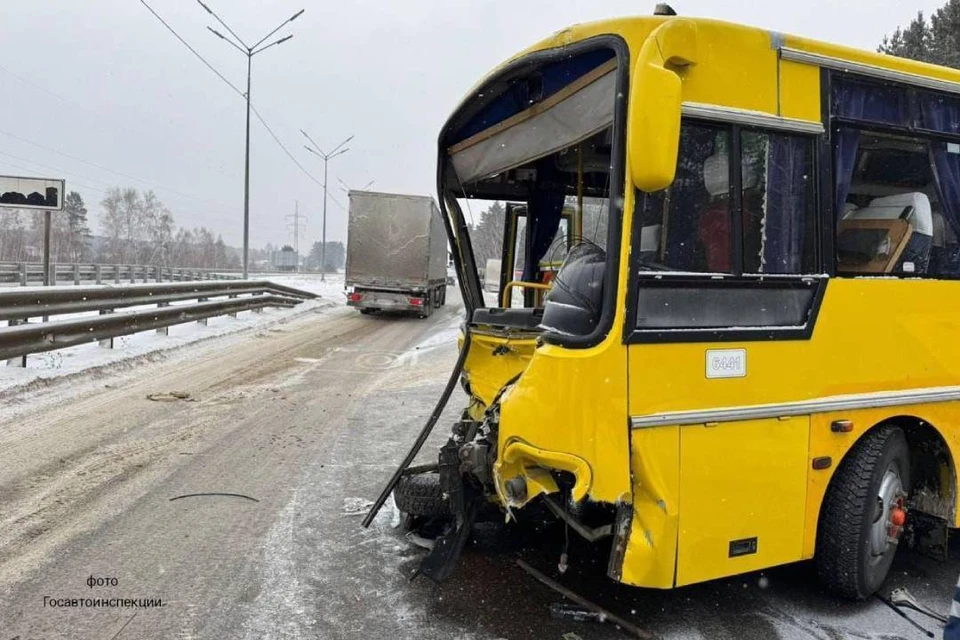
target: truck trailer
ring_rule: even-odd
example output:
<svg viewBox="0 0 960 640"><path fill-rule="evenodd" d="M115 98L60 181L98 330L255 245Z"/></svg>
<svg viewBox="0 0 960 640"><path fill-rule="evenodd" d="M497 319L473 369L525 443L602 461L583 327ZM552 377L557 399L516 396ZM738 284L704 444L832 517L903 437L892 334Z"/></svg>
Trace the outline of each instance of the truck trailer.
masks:
<svg viewBox="0 0 960 640"><path fill-rule="evenodd" d="M349 196L349 214L345 282L348 305L358 308L364 314L383 312L409 312L424 318L445 303L447 280L447 237L440 213L433 197L359 191L350 191Z"/></svg>

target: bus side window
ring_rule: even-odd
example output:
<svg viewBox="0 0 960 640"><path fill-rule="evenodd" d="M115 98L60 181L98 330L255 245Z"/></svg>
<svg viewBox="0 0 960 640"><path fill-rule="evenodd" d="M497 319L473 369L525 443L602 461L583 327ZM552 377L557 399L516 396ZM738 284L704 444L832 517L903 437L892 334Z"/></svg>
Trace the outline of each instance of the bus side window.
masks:
<svg viewBox="0 0 960 640"><path fill-rule="evenodd" d="M670 270L693 272L730 272L729 260L721 261L715 259L729 244L729 235L718 230L717 224L729 219L730 213L729 185L727 157L730 149L730 135L728 130L704 125L685 123L682 128L676 176L662 208L660 262ZM655 247L649 238L645 247L648 251Z"/></svg>
<svg viewBox="0 0 960 640"><path fill-rule="evenodd" d="M866 133L861 131L856 138L857 145L850 177L849 190L837 228L837 249L838 269L840 273L927 275L936 273L937 265L930 269L934 243L943 245L943 239L934 239L935 229L933 209L929 193L934 192L934 176L928 142L899 135Z"/></svg>

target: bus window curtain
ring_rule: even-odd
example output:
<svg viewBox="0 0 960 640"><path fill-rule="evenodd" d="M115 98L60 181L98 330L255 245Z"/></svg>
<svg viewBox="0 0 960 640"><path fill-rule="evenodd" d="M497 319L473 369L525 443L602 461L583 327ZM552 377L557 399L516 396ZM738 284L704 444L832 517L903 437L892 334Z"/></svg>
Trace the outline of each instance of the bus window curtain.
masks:
<svg viewBox="0 0 960 640"><path fill-rule="evenodd" d="M860 132L856 129L842 128L836 131L834 137L834 164L835 198L834 204L835 218L838 222L842 219L844 211L844 205L849 192L853 174Z"/></svg>
<svg viewBox="0 0 960 640"><path fill-rule="evenodd" d="M960 146L932 140L929 145L935 170L935 182L944 218L956 234L960 235ZM921 94L919 98L923 128L950 133L960 133L960 103L930 94Z"/></svg>
<svg viewBox="0 0 960 640"><path fill-rule="evenodd" d="M542 188L535 191L530 197L528 203L528 224L533 224L532 250L526 257L523 273L523 281L536 281L539 269L539 263L546 255L550 248L559 228L565 199L565 195L563 189Z"/></svg>
<svg viewBox="0 0 960 640"><path fill-rule="evenodd" d="M847 80L840 76L835 76L832 83L832 112L834 116L855 120L910 126L912 122L909 97L906 91L897 87L881 86ZM844 205L848 195L853 174L860 133L857 129L841 127L834 131L834 144L835 214L837 222L842 219Z"/></svg>
<svg viewBox="0 0 960 640"><path fill-rule="evenodd" d="M807 205L806 182L807 159L810 152L810 143L808 139L794 136L769 135L767 158L766 205L764 227L763 260L762 271L766 273L799 273L802 266L803 237Z"/></svg>

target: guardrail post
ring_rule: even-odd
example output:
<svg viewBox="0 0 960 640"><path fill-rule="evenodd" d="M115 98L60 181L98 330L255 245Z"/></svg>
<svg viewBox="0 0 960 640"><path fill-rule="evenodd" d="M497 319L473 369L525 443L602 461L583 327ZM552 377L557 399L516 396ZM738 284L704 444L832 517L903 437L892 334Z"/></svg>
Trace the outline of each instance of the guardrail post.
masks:
<svg viewBox="0 0 960 640"><path fill-rule="evenodd" d="M228 314L230 317L237 318L239 314L235 311ZM235 299L238 297L237 294L229 294L227 299Z"/></svg>
<svg viewBox="0 0 960 640"><path fill-rule="evenodd" d="M22 262L18 264L19 281L21 286L27 286L27 267L26 263Z"/></svg>
<svg viewBox="0 0 960 640"><path fill-rule="evenodd" d="M52 264L50 268L50 272L49 285L54 286L57 284L57 271L58 265Z"/></svg>
<svg viewBox="0 0 960 640"><path fill-rule="evenodd" d="M197 319L197 324L205 326L207 326L208 322L208 318ZM209 299L205 297L198 297L197 302L199 303L208 301Z"/></svg>
<svg viewBox="0 0 960 640"><path fill-rule="evenodd" d="M25 355L19 357L13 358L7 360L7 366L9 367L26 368L27 364L27 356ZM12 327L24 324L28 324L26 320L14 319L8 320L8 326Z"/></svg>
<svg viewBox="0 0 960 640"><path fill-rule="evenodd" d="M137 283L136 282L136 270L135 266L131 265L128 266L129 272L129 279L131 284Z"/></svg>
<svg viewBox="0 0 960 640"><path fill-rule="evenodd" d="M102 284L102 264L95 264L95 282L97 285Z"/></svg>
<svg viewBox="0 0 960 640"><path fill-rule="evenodd" d="M169 336L169 327L161 327L156 329L156 334L160 335ZM168 307L170 303L166 302L159 302L157 305L158 309L161 308Z"/></svg>
<svg viewBox="0 0 960 640"><path fill-rule="evenodd" d="M158 266L153 267L154 273L154 280L159 283L163 281L163 273L162 275L163 268Z"/></svg>
<svg viewBox="0 0 960 640"><path fill-rule="evenodd" d="M114 274L115 284L120 284L121 280L121 271L120 266L121 265L117 264L113 266L114 270Z"/></svg>
<svg viewBox="0 0 960 640"><path fill-rule="evenodd" d="M80 265L77 263L73 263L73 275L74 285L80 285Z"/></svg>
<svg viewBox="0 0 960 640"><path fill-rule="evenodd" d="M99 341L99 346L102 348L114 349L114 338L110 338L104 339ZM99 315L106 315L114 313L114 309L102 309L99 311Z"/></svg>

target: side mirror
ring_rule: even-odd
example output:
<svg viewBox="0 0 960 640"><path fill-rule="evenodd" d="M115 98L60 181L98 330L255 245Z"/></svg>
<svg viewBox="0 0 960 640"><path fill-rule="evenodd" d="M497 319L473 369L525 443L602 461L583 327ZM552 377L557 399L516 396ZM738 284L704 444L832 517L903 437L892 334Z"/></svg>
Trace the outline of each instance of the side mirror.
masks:
<svg viewBox="0 0 960 640"><path fill-rule="evenodd" d="M649 62L638 66L631 89L630 110L628 120L628 148L633 184L642 191L653 192L664 189L671 185L675 177L680 133L681 107L681 79L673 72Z"/></svg>
<svg viewBox="0 0 960 640"><path fill-rule="evenodd" d="M652 33L641 48L631 85L628 121L628 151L633 183L641 191L652 192L667 188L675 178L680 132L682 93L682 80L674 69L689 68L697 63L697 26L690 20L675 19L666 21Z"/></svg>

